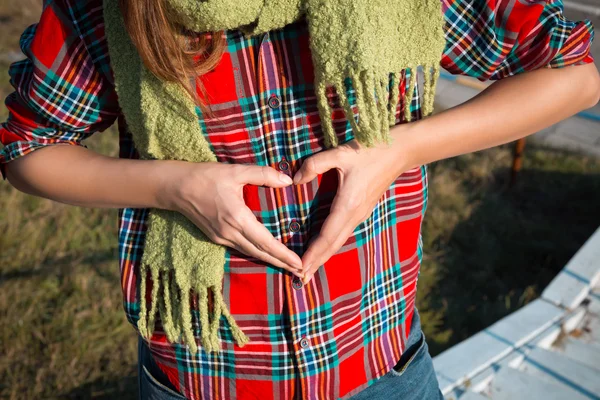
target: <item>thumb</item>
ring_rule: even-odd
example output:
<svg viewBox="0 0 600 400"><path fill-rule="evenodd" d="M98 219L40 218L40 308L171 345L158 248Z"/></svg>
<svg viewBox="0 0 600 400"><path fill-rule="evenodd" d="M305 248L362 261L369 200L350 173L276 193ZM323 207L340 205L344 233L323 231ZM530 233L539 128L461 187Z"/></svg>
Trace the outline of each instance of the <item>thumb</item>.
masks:
<svg viewBox="0 0 600 400"><path fill-rule="evenodd" d="M310 181L316 178L318 174L322 174L330 170L338 167L337 150L333 149L320 152L306 159L303 163L301 167L294 176L294 185L302 184Z"/></svg>
<svg viewBox="0 0 600 400"><path fill-rule="evenodd" d="M237 177L240 183L261 186L275 187L276 188L289 186L293 183L292 179L288 176L275 170L273 167L249 165L241 169Z"/></svg>

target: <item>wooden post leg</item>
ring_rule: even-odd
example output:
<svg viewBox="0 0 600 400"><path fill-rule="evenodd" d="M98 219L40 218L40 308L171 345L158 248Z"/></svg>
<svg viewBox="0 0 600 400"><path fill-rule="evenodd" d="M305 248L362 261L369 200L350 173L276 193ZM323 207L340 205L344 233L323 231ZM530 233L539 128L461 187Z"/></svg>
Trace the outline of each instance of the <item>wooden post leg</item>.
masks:
<svg viewBox="0 0 600 400"><path fill-rule="evenodd" d="M512 187L516 182L517 174L521 170L522 164L522 159L525 146L526 140L525 138L520 138L515 144L513 160L511 172L510 186Z"/></svg>

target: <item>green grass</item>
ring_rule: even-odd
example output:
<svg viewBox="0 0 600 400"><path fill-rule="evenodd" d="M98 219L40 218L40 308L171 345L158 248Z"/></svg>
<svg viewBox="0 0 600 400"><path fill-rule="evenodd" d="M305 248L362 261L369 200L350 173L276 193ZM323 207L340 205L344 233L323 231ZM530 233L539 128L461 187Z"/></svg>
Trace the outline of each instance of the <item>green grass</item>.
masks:
<svg viewBox="0 0 600 400"><path fill-rule="evenodd" d="M431 350L434 354L468 337L536 298L598 226L600 210L594 200L600 192L600 159L530 146L526 151L523 168L514 187L508 187L512 154L508 145L436 163L430 167L430 205L423 224L425 255L419 286L418 305L424 313L425 332L431 342Z"/></svg>
<svg viewBox="0 0 600 400"><path fill-rule="evenodd" d="M434 354L469 336L534 299L592 233L600 220L600 210L593 200L600 192L600 160L541 148L527 147L524 166L515 187L509 189L507 182L511 157L510 147L505 146L433 164L430 168L430 201L423 226L425 254L419 281L418 303L426 336ZM88 209L63 205L17 192L6 181L0 184L0 399L130 399L136 396L136 334L126 321L122 306L117 253L117 210ZM23 0L0 3L0 52L17 49L18 35L26 25L33 22L39 10L39 1L24 0L34 8L22 7ZM113 129L96 135L85 144L104 154L117 155L117 134ZM7 64L0 62L0 95L2 99L11 91L6 78ZM6 109L0 106L0 121L6 118Z"/></svg>
<svg viewBox="0 0 600 400"><path fill-rule="evenodd" d="M42 1L36 0L4 0L0 2L0 32L3 32L0 36L0 55L10 52L18 51L18 40L22 32L27 26L36 22L41 12L42 6Z"/></svg>
<svg viewBox="0 0 600 400"><path fill-rule="evenodd" d="M429 343L434 354L467 337L534 299L591 234L600 219L600 211L590 199L600 191L600 160L542 149L528 148L523 170L515 187L507 188L510 151L505 146L437 163L430 167L430 201L423 227L425 254L419 282L418 304ZM2 181L0 188L0 398L22 399L39 398L132 398L136 390L135 372L136 352L134 331L126 321L122 308L117 256L116 211L73 207L21 194ZM96 135L87 143L90 147L106 154L115 154L116 132L108 131Z"/></svg>
<svg viewBox="0 0 600 400"><path fill-rule="evenodd" d="M137 388L135 363L137 358L134 330L126 321L122 307L117 250L117 210L89 209L69 206L23 194L15 190L4 181L0 185L0 290L0 398L21 399L45 398L43 399L134 398ZM87 145L103 153L115 155L116 134L113 130L96 135Z"/></svg>

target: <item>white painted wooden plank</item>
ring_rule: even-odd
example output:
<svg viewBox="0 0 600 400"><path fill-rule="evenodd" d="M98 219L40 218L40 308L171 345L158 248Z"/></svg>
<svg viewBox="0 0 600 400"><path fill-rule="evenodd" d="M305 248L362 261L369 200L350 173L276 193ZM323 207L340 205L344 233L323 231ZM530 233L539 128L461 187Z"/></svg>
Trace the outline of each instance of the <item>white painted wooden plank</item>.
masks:
<svg viewBox="0 0 600 400"><path fill-rule="evenodd" d="M470 87L465 86L453 81L448 81L445 79L440 79L440 82L447 81L445 84L444 90L436 93L436 97L435 99L436 103L441 109L445 109L453 107L463 103L475 96L480 92L480 90Z"/></svg>
<svg viewBox="0 0 600 400"><path fill-rule="evenodd" d="M583 321L581 331L580 330L581 335L577 338L580 340L591 346L593 346L600 349L600 315L588 312Z"/></svg>
<svg viewBox="0 0 600 400"><path fill-rule="evenodd" d="M522 345L549 327L556 321L564 316L564 310L549 303L541 299L537 299L527 305L495 323L483 331L497 340L501 341L513 347Z"/></svg>
<svg viewBox="0 0 600 400"><path fill-rule="evenodd" d="M471 391L478 392L485 392L488 388L493 377L500 368L515 365L519 365L524 356L520 350L518 350L510 353L509 355L494 363L474 377L470 378L468 387Z"/></svg>
<svg viewBox="0 0 600 400"><path fill-rule="evenodd" d="M566 313L562 319L554 324L549 328L536 337L536 339L527 344L530 346L537 346L545 349L549 349L553 347L556 340L557 340L562 336L570 334L574 330L580 328L585 317L588 311L586 307L581 306L569 313Z"/></svg>
<svg viewBox="0 0 600 400"><path fill-rule="evenodd" d="M574 390L547 382L541 379L511 368L502 368L495 377L492 383L490 398L494 400L589 400L589 398L582 395Z"/></svg>
<svg viewBox="0 0 600 400"><path fill-rule="evenodd" d="M588 325L589 335L592 343L600 348L600 288L595 288L590 294L589 298L590 302L588 306Z"/></svg>
<svg viewBox="0 0 600 400"><path fill-rule="evenodd" d="M505 343L497 340L484 332L480 332L468 339L456 345L437 356L433 360L434 365L442 393L447 394L457 385L461 384L465 379L470 378L483 370L499 358L507 354L512 348Z"/></svg>
<svg viewBox="0 0 600 400"><path fill-rule="evenodd" d="M588 313L588 308L582 305L575 309L570 313L565 318L562 324L562 328L564 332L569 333L581 326L583 320Z"/></svg>
<svg viewBox="0 0 600 400"><path fill-rule="evenodd" d="M489 400L489 398L482 395L478 393L470 391L467 391L456 400Z"/></svg>
<svg viewBox="0 0 600 400"><path fill-rule="evenodd" d="M586 312L580 324L578 324L576 332L572 332L571 335L576 337L576 340L583 343L596 351L600 351L600 291L598 288L594 288L589 294L587 298L589 301L585 307Z"/></svg>
<svg viewBox="0 0 600 400"><path fill-rule="evenodd" d="M596 399L600 400L600 379L598 379L598 370L589 367L556 352L550 351L540 348L534 348L527 356L519 369L530 375L535 376L548 382L568 388L588 397L590 399Z"/></svg>
<svg viewBox="0 0 600 400"><path fill-rule="evenodd" d="M557 276L546 288L542 294L542 298L546 299L554 303L570 309L574 308L582 302L588 294L591 288L595 286L600 280L600 228L598 228L592 236L585 243Z"/></svg>
<svg viewBox="0 0 600 400"><path fill-rule="evenodd" d="M454 388L450 393L445 393L447 399L460 399L463 393L469 391L480 393L486 393L494 376L499 369L503 367L516 366L520 365L525 356L520 350L509 353L506 357L505 357L500 360L493 363L488 367L484 369L476 375L471 377L463 384Z"/></svg>
<svg viewBox="0 0 600 400"><path fill-rule="evenodd" d="M577 1L570 1L564 0L564 9L571 9L583 12L587 15L591 15L600 16L600 7L597 5L593 5L583 4Z"/></svg>
<svg viewBox="0 0 600 400"><path fill-rule="evenodd" d="M594 289L590 291L589 298L590 302L588 306L588 309L590 312L600 316L600 288L594 288Z"/></svg>
<svg viewBox="0 0 600 400"><path fill-rule="evenodd" d="M456 345L437 356L433 360L442 392L445 395L465 380L475 376L506 356L514 350L531 340L561 318L565 311L543 300L538 299L513 313L468 339Z"/></svg>
<svg viewBox="0 0 600 400"><path fill-rule="evenodd" d="M445 395L449 394L452 390L454 388L460 383L458 380L453 377L447 376L444 375L444 371L437 371L436 367L436 372L438 383L443 394ZM434 367L435 369L435 364Z"/></svg>
<svg viewBox="0 0 600 400"><path fill-rule="evenodd" d="M560 343L554 346L551 350L556 352L580 363L597 370L598 378L600 381L600 348L595 347L573 337L567 337L560 340Z"/></svg>

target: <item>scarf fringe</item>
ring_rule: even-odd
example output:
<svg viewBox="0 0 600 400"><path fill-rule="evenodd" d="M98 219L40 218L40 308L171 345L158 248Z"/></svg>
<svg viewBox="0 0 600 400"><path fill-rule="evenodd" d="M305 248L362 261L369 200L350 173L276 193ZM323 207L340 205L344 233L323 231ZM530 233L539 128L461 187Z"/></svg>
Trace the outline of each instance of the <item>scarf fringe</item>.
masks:
<svg viewBox="0 0 600 400"><path fill-rule="evenodd" d="M137 323L140 334L146 339L150 339L154 331L157 315L159 316L167 339L172 343L179 342L185 343L194 354L199 350L193 330L193 317L191 311L190 295L192 288L179 285L167 269L150 268L145 264L141 264L140 269L141 278L140 289L140 310L139 319ZM221 350L221 345L218 333L222 316L226 318L229 325L230 331L235 341L240 347L248 343L249 339L237 324L225 305L221 288L216 286L207 287L197 283L193 289L197 298L201 343L203 349L207 352L217 352ZM152 281L150 309L148 306L145 294L147 289L147 281L148 273L150 273ZM212 294L213 301L212 310L209 309L209 293Z"/></svg>
<svg viewBox="0 0 600 400"><path fill-rule="evenodd" d="M402 100L404 107L404 121L409 123L412 119L412 112L411 105L414 97L417 80L417 65L406 68L403 72L390 73L385 77L377 77L374 73L364 72L349 74L346 79L338 78L328 83L323 79L318 80L315 85L317 100L326 147L336 147L339 143L334 127L333 108L330 100L327 95L328 88L333 87L338 95L339 103L344 113L345 120L349 121L357 141L367 147L371 147L377 143L383 143L390 144L389 127L396 125L396 113L400 98L400 85L409 81ZM434 108L435 92L440 73L439 65L423 66L424 74L424 81L421 105L422 115L426 117L432 114ZM347 94L351 85L354 89L356 107L359 111L358 115L354 115L354 109ZM351 83L347 84L347 79L351 79Z"/></svg>
<svg viewBox="0 0 600 400"><path fill-rule="evenodd" d="M233 337L238 345L244 346L249 340L229 312L224 302L221 288L217 286L206 286L201 284L198 278L196 283L178 282L173 275L175 271L166 267L151 267L142 262L140 268L141 277L140 292L140 311L138 326L140 333L144 338L149 339L153 333L157 316L159 316L165 333L170 342L181 342L187 345L194 354L199 350L193 328L193 318L191 310L191 296L192 290L197 297L201 345L206 352L220 351L221 347L218 333L221 317L225 317ZM389 127L396 125L396 114L400 98L400 85L408 85L402 100L404 105L404 120L409 123L412 117L411 106L414 96L417 79L417 66L412 66L401 72L391 73L384 77L378 77L374 73L364 72L349 75L346 79L339 78L327 85L322 79L316 83L316 92L326 147L336 147L339 143L334 127L333 110L327 94L329 86L336 91L346 120L350 122L357 141L369 148L377 143L390 143ZM425 66L422 105L423 116L429 116L433 111L435 89L440 73L440 66ZM148 273L153 284L149 309L146 298ZM359 111L357 116L347 94L352 87L354 90L356 107ZM212 310L209 309L209 293L213 298Z"/></svg>
<svg viewBox="0 0 600 400"><path fill-rule="evenodd" d="M316 76L329 79L318 79L315 87L326 147L338 146L326 84L333 84L338 93L343 112L352 125L354 135L360 143L370 147L381 141L390 142L389 127L395 124L400 93L398 86L410 89L402 92L405 107L404 119L407 123L411 118L411 104L416 84L416 65L431 65L425 69L429 75L424 90L423 112L427 115L432 111L435 82L439 73L433 65L439 61L445 45L441 5L438 0L391 1L387 6L370 2L303 0L262 0L247 2L228 1L168 0L170 9L184 16L178 22L191 31L216 31L239 28L256 21L255 33L277 29L306 16L310 39L310 47ZM173 211L154 209L149 213L143 258L140 263L140 309L138 325L141 336L151 338L157 320L161 321L168 341L185 343L195 354L201 344L206 351L218 351L222 345L219 341L219 325L223 315L228 324L222 332L242 346L249 341L228 311L221 291L225 260L225 248L214 243L184 215ZM180 85L159 79L146 68L125 27L118 0L103 0L103 10L108 46L119 103L136 147L142 159L181 160L192 162L217 162L216 157L204 136L194 102ZM363 49L372 49L359 58L352 53ZM377 24L371 24L371 16L378 13ZM198 313L191 313L192 303L197 304ZM352 86L356 97L348 98ZM356 71L345 77L346 70ZM146 284L152 278L152 289ZM332 20L345 22L331 24Z"/></svg>

